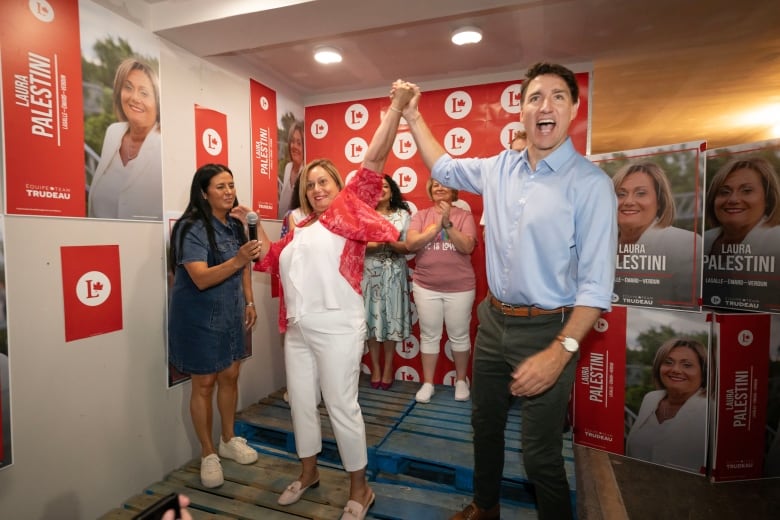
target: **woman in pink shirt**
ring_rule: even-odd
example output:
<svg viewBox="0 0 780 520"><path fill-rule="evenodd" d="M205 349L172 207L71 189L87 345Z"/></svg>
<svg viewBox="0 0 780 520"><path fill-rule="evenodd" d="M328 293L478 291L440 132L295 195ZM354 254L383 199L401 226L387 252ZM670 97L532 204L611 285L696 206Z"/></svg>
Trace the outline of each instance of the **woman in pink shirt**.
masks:
<svg viewBox="0 0 780 520"><path fill-rule="evenodd" d="M420 346L423 371L423 384L416 396L417 402L428 403L434 392L433 380L441 342L443 324L445 324L452 349L456 372L455 399L459 401L469 400L470 392L466 377L471 346L470 325L476 282L470 256L475 248L477 232L473 214L452 205L457 198L457 192L433 180L428 180L427 191L433 203L431 207L417 212L413 217L407 235L406 244L410 252L416 252L413 280L413 293L419 319L420 335Z"/></svg>

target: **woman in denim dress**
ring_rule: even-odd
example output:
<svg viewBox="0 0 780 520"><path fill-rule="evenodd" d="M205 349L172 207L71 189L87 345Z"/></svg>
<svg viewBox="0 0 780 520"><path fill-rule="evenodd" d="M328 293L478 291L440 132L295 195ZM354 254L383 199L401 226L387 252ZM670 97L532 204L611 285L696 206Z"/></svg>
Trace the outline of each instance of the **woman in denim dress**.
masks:
<svg viewBox="0 0 780 520"><path fill-rule="evenodd" d="M237 402L239 365L245 350L244 342L245 330L252 327L256 320L248 263L259 254L260 244L257 240L247 241L242 222L230 216L230 211L237 203L232 172L223 165L207 164L197 170L192 181L189 205L172 230L170 260L175 274L169 308L169 360L178 371L192 375L190 411L194 428L201 445L201 480L205 487L216 487L223 483L223 475L219 457L229 458L243 464L253 463L258 455L242 438L234 436L234 421ZM221 421L221 438L216 450L212 438L212 405L215 386L217 390L217 404Z"/></svg>

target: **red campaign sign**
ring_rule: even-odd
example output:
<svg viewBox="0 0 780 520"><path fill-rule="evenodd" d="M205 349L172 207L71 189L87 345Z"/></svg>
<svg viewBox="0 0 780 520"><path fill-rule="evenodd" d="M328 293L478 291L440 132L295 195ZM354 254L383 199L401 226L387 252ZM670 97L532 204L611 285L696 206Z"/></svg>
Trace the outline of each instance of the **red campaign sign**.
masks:
<svg viewBox="0 0 780 520"><path fill-rule="evenodd" d="M85 217L86 184L84 173L83 101L78 9L78 0L4 1L0 7L0 22L3 95L6 206L8 214L68 216Z"/></svg>
<svg viewBox="0 0 780 520"><path fill-rule="evenodd" d="M771 316L767 314L753 314L723 315L715 314L716 335L719 341L715 363L717 370L717 412L714 453L712 469L712 480L719 481L761 478L764 459L765 435L767 416Z"/></svg>
<svg viewBox="0 0 780 520"><path fill-rule="evenodd" d="M278 163L277 158L276 95L275 91L255 81L250 79L251 128L252 170L252 196L251 207L258 213L261 218L276 219L278 215Z"/></svg>
<svg viewBox="0 0 780 520"><path fill-rule="evenodd" d="M61 246L62 273L66 342L119 330L123 328L122 309L120 258L118 245L101 245L97 246Z"/></svg>
<svg viewBox="0 0 780 520"><path fill-rule="evenodd" d="M625 307L613 306L612 310L599 318L591 331L582 343L575 378L573 396L573 431L575 443L619 454L624 454L624 417L625 395L626 339L627 311Z"/></svg>
<svg viewBox="0 0 780 520"><path fill-rule="evenodd" d="M205 164L214 163L228 166L227 116L223 113L200 106L196 104L194 108L195 112L195 133L196 167L198 168Z"/></svg>

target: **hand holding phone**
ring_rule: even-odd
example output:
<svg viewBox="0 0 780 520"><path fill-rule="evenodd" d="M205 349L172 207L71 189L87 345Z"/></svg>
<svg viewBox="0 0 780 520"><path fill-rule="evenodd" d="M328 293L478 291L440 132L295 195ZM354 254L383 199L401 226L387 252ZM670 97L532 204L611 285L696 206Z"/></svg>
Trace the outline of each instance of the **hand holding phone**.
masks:
<svg viewBox="0 0 780 520"><path fill-rule="evenodd" d="M162 498L133 517L133 520L160 520L165 512L172 509L175 511L174 519L181 519L181 512L179 502L179 496L175 493L170 493Z"/></svg>

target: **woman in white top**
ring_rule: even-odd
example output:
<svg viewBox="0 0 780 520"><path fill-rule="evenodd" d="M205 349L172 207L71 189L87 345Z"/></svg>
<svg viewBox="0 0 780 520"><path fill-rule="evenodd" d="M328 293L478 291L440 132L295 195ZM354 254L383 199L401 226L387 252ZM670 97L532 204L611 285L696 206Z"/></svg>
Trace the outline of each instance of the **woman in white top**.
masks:
<svg viewBox="0 0 780 520"><path fill-rule="evenodd" d="M162 220L162 178L159 97L159 84L156 73L151 66L135 58L128 58L121 63L116 72L113 88L114 113L118 121L109 126L105 135L100 159L90 186L88 204L88 216L100 218L154 220Z"/></svg>
<svg viewBox="0 0 780 520"><path fill-rule="evenodd" d="M618 203L617 214L619 241L615 291L619 297L644 297L645 302L651 300L653 306L685 308L698 308L700 285L701 238L699 234L673 226L676 212L671 185L664 171L657 164L649 162L627 164L614 175L613 180ZM656 285L637 285L624 282L625 278L649 277L656 281ZM650 268L651 262L641 263L654 258L656 263Z"/></svg>
<svg viewBox="0 0 780 520"><path fill-rule="evenodd" d="M713 178L707 191L705 211L708 227L704 237L704 277L703 302L708 305L777 312L780 307L780 286L777 281L777 270L780 263L780 186L777 173L771 163L762 157L743 157L730 160L720 168Z"/></svg>
<svg viewBox="0 0 780 520"><path fill-rule="evenodd" d="M707 399L706 395L707 367L707 349L699 342L691 339L673 338L664 343L656 353L652 370L654 384L659 389L647 393L644 397L636 420L632 426L626 441L626 455L651 462L694 472L702 472L706 464Z"/></svg>
<svg viewBox="0 0 780 520"><path fill-rule="evenodd" d="M350 476L350 497L341 520L363 519L375 499L366 479L367 452L365 426L358 401L358 385L366 328L365 314L361 286L366 245L369 241L384 242L397 240L399 233L394 226L375 211L382 187L381 170L393 143L403 108L414 94L412 85L399 81L394 84L390 110L386 113L366 151L363 168L347 186L342 188L341 178L332 162L323 158L310 162L301 174L300 201L308 216L280 241L270 244L261 225L257 228L263 242L261 262L254 268L279 274L282 286L279 330L286 331L284 342L287 383L297 452L302 464L301 474L280 496L279 503L286 506L297 502L306 490L319 484L317 457L322 448L320 416L317 406L321 392L333 429L343 466Z"/></svg>

